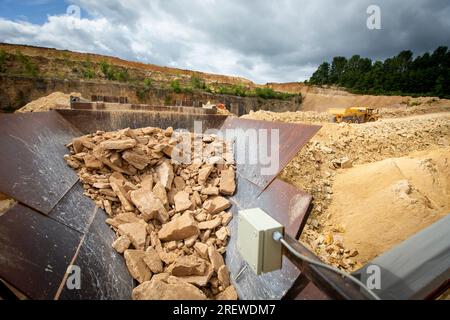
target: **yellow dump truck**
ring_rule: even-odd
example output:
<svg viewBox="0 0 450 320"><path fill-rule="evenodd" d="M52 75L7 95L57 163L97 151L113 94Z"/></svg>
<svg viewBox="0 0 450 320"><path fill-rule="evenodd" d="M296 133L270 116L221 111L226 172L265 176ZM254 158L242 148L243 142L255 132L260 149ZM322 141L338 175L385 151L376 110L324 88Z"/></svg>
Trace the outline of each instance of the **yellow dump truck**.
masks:
<svg viewBox="0 0 450 320"><path fill-rule="evenodd" d="M332 108L327 111L332 115L332 121L338 123L344 122L349 123L358 123L373 122L378 120L379 118L378 110L377 109L362 107L351 107L347 108Z"/></svg>

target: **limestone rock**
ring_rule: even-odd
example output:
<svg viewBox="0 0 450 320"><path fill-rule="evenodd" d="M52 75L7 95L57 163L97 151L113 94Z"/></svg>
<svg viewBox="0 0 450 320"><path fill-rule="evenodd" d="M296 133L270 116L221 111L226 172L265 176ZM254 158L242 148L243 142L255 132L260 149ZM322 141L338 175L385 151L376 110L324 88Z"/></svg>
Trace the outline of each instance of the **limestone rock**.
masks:
<svg viewBox="0 0 450 320"><path fill-rule="evenodd" d="M169 216L167 211L162 201L157 197L153 193L153 192L146 188L142 188L131 192L130 196L133 203L138 209L147 219L151 219L156 218L162 223L168 222Z"/></svg>
<svg viewBox="0 0 450 320"><path fill-rule="evenodd" d="M216 196L218 197L212 197L214 198L208 200L203 203L203 208L210 214L216 214L229 208L231 205L230 201L220 196Z"/></svg>
<svg viewBox="0 0 450 320"><path fill-rule="evenodd" d="M207 165L203 167L199 170L198 177L198 184L200 185L204 185L210 174L212 170L213 166L209 165Z"/></svg>
<svg viewBox="0 0 450 320"><path fill-rule="evenodd" d="M87 154L83 159L86 167L88 168L95 169L100 169L103 167L103 163L92 155L91 154Z"/></svg>
<svg viewBox="0 0 450 320"><path fill-rule="evenodd" d="M174 173L172 164L170 164L167 160L160 165L156 168L156 170L160 183L168 190L172 189L172 184L174 177Z"/></svg>
<svg viewBox="0 0 450 320"><path fill-rule="evenodd" d="M165 187L158 181L153 188L153 191L154 195L162 201L163 205L167 205L169 203L167 193Z"/></svg>
<svg viewBox="0 0 450 320"><path fill-rule="evenodd" d="M184 240L184 243L185 247L189 248L193 246L198 238L199 234L195 234L197 235L194 235Z"/></svg>
<svg viewBox="0 0 450 320"><path fill-rule="evenodd" d="M228 236L227 227L222 227L215 233L217 238L218 239L222 241L225 241Z"/></svg>
<svg viewBox="0 0 450 320"><path fill-rule="evenodd" d="M230 280L229 271L226 265L223 265L218 269L217 274L218 279L224 288L227 288L230 284Z"/></svg>
<svg viewBox="0 0 450 320"><path fill-rule="evenodd" d="M151 279L152 274L150 270L144 261L145 252L141 250L125 250L124 255L125 261L129 271L133 278L137 280L140 284Z"/></svg>
<svg viewBox="0 0 450 320"><path fill-rule="evenodd" d="M216 218L212 220L201 222L198 224L198 228L201 230L210 229L214 229L220 225L222 224L222 219L219 217Z"/></svg>
<svg viewBox="0 0 450 320"><path fill-rule="evenodd" d="M205 259L209 259L208 250L208 246L205 244L201 242L196 242L194 245L194 250L198 253L201 258Z"/></svg>
<svg viewBox="0 0 450 320"><path fill-rule="evenodd" d="M174 179L174 183L177 190L181 191L185 189L186 185L185 181L182 177L178 176L177 175Z"/></svg>
<svg viewBox="0 0 450 320"><path fill-rule="evenodd" d="M222 256L213 246L209 246L208 249L208 253L209 259L213 266L215 271L218 272L219 268L224 265L224 260Z"/></svg>
<svg viewBox="0 0 450 320"><path fill-rule="evenodd" d="M123 254L125 250L127 250L131 244L131 240L126 235L122 235L113 242L112 247L119 253Z"/></svg>
<svg viewBox="0 0 450 320"><path fill-rule="evenodd" d="M130 151L126 151L122 154L122 158L139 170L142 170L146 168L150 161L149 157L138 154L135 152Z"/></svg>
<svg viewBox="0 0 450 320"><path fill-rule="evenodd" d="M229 224L233 217L231 212L227 212L223 214L222 219L222 225L227 226Z"/></svg>
<svg viewBox="0 0 450 320"><path fill-rule="evenodd" d="M133 300L207 300L205 294L199 289L193 285L178 279L176 277L170 276L165 281L157 280L148 281L135 288L132 295Z"/></svg>
<svg viewBox="0 0 450 320"><path fill-rule="evenodd" d="M183 277L179 277L179 279L188 283L201 287L207 286L208 283L212 276L214 272L214 269L210 263L207 263L206 272L202 275L194 275Z"/></svg>
<svg viewBox="0 0 450 320"><path fill-rule="evenodd" d="M352 168L351 167L353 166L352 161L347 157L345 157L341 159L340 165L342 169Z"/></svg>
<svg viewBox="0 0 450 320"><path fill-rule="evenodd" d="M238 300L238 296L236 290L234 286L228 286L224 291L220 293L216 296L216 300Z"/></svg>
<svg viewBox="0 0 450 320"><path fill-rule="evenodd" d="M146 241L146 237L147 233L145 224L141 223L137 222L139 223L131 223L121 224L118 228L120 234L122 235L126 235L131 241L131 242L135 248L135 249L142 250L144 249Z"/></svg>
<svg viewBox="0 0 450 320"><path fill-rule="evenodd" d="M158 234L159 238L163 241L183 240L199 233L198 224L188 211L187 212L179 217L175 218L169 222L163 225L161 229Z"/></svg>
<svg viewBox="0 0 450 320"><path fill-rule="evenodd" d="M233 168L228 168L227 170L223 170L221 171L220 184L220 188L219 186L220 193L224 195L231 196L235 193L236 188L235 177L235 173Z"/></svg>
<svg viewBox="0 0 450 320"><path fill-rule="evenodd" d="M206 195L215 195L215 196L219 195L219 188L211 186L204 188L201 190L201 194Z"/></svg>
<svg viewBox="0 0 450 320"><path fill-rule="evenodd" d="M188 193L184 191L180 191L175 194L174 199L176 212L180 212L184 211L188 209L192 206L192 202L191 201Z"/></svg>
<svg viewBox="0 0 450 320"><path fill-rule="evenodd" d="M161 273L163 270L163 264L158 253L157 252L153 247L149 247L146 251L143 259L149 268L153 273Z"/></svg>
<svg viewBox="0 0 450 320"><path fill-rule="evenodd" d="M105 141L100 143L100 147L104 149L113 150L123 150L133 148L137 144L136 140L132 139L124 139L120 140L111 140Z"/></svg>
<svg viewBox="0 0 450 320"><path fill-rule="evenodd" d="M182 277L190 276L194 275L195 276L199 276L204 275L207 269L207 263L205 260L194 255L187 256L181 256L177 258L173 264L168 267L167 272L171 273L173 276Z"/></svg>
<svg viewBox="0 0 450 320"><path fill-rule="evenodd" d="M106 223L116 228L118 228L121 224L130 223L136 223L140 221L140 220L134 213L130 212L125 212L127 213L122 213L115 216L116 217L106 219Z"/></svg>
<svg viewBox="0 0 450 320"><path fill-rule="evenodd" d="M124 189L123 186L118 183L114 181L113 180L110 184L113 190L126 210L129 211L133 211L134 207L133 206L128 198L127 194Z"/></svg>

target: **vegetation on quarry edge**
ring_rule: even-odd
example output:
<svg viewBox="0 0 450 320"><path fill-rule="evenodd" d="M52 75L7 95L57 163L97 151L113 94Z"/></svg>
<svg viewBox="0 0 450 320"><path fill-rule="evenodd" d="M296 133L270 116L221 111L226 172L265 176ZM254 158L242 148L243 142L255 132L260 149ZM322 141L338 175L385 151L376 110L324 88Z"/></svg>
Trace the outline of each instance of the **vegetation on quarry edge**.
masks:
<svg viewBox="0 0 450 320"><path fill-rule="evenodd" d="M450 98L450 52L446 46L440 46L431 53L427 52L414 58L412 51L406 50L393 57L380 61L375 61L355 55L349 59L341 56L334 57L331 63L323 62L314 73L307 83L311 85L336 85L345 88L350 92L358 94L389 95L432 96L437 96L441 98Z"/></svg>

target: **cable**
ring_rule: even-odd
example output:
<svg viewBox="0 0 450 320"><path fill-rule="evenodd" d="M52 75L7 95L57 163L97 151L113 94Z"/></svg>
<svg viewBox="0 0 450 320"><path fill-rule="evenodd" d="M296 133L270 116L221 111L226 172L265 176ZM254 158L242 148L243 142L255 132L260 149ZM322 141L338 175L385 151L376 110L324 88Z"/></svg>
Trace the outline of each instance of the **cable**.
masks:
<svg viewBox="0 0 450 320"><path fill-rule="evenodd" d="M329 265L314 260L308 257L301 254L288 243L286 241L283 236L280 232L277 231L273 233L273 239L278 242L285 246L290 252L298 258L307 262L314 265L324 268L339 274L345 278L347 278L360 287L363 288L366 293L369 294L372 299L377 300L382 300L377 295L368 288L359 280L355 277Z"/></svg>

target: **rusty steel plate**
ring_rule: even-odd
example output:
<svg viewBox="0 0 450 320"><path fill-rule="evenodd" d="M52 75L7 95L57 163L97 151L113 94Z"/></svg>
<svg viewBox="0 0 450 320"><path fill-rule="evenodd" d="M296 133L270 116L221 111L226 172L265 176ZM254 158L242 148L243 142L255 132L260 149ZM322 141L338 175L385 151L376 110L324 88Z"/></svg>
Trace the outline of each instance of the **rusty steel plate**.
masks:
<svg viewBox="0 0 450 320"><path fill-rule="evenodd" d="M126 266L123 256L113 249L111 245L114 241L116 237L114 232L105 222L107 215L102 209L95 208L94 216L89 228L84 237L77 256L74 261L74 265L79 266L81 271L81 290L71 290L66 287L62 289L61 293L57 298L61 300L104 300L108 299L119 300L127 300L131 298L134 285L133 280Z"/></svg>
<svg viewBox="0 0 450 320"><path fill-rule="evenodd" d="M94 217L96 206L93 200L83 194L84 190L83 186L81 182L77 182L66 194L51 211L47 216L59 222L84 234L88 229Z"/></svg>
<svg viewBox="0 0 450 320"><path fill-rule="evenodd" d="M21 204L16 204L0 217L0 277L32 299L53 299L59 288L67 269L75 254L82 237L81 233Z"/></svg>
<svg viewBox="0 0 450 320"><path fill-rule="evenodd" d="M236 137L235 149L236 149L237 172L258 186L263 190L273 181L278 174L292 159L301 149L317 132L322 127L314 125L296 124L276 122L253 120L229 117L220 130L226 134L226 130L233 129ZM261 151L263 155L271 155L271 152L276 152L278 156L278 165L274 166L276 169L266 173L264 172L270 165L265 165L258 156ZM272 142L276 145L277 140L272 140L272 134L275 137L276 132L278 132L278 149L271 149ZM258 155L253 154L248 152L253 148L257 148ZM256 131L257 142L251 140L249 137L255 136ZM267 153L262 147L267 144ZM266 137L266 141L261 137ZM245 147L239 147L240 144ZM251 163L252 160L257 163Z"/></svg>
<svg viewBox="0 0 450 320"><path fill-rule="evenodd" d="M285 232L294 238L298 238L306 222L309 212L308 210L311 204L312 196L279 179L275 179L260 195L253 203L253 206L256 206L271 214L271 216L285 227Z"/></svg>
<svg viewBox="0 0 450 320"><path fill-rule="evenodd" d="M75 137L82 135L74 128L60 115L54 111L42 113L0 114L0 144L1 148L0 159L0 192L1 192L47 215L63 196L76 182L78 178L74 170L67 166L63 157L69 150L64 146Z"/></svg>
<svg viewBox="0 0 450 320"><path fill-rule="evenodd" d="M237 247L237 243L238 211L260 206L257 200L257 193L259 189L245 178L237 176L237 191L236 195L230 198L233 205L230 210L233 215L233 219L230 223L231 235L227 248L225 257L226 263L230 271L231 281L235 286L240 298L244 300L277 300L283 298L293 285L300 274L300 270L285 257L283 256L282 269L258 276L248 267L236 281L235 276L244 268L245 262L242 258ZM286 213L279 213L268 211L266 212L277 220Z"/></svg>
<svg viewBox="0 0 450 320"><path fill-rule="evenodd" d="M243 177L238 173L236 178L237 184L237 191L235 195L229 199L234 203L231 209L234 218L238 215L239 210L258 207L262 209L279 222L284 225L288 234L295 236L300 232L306 220L311 200L311 196L286 183L286 182L276 179L263 191L256 185ZM237 238L233 235L237 235L237 219L234 219L230 222L231 234L230 240L227 248L226 261L228 267L234 284L241 299L282 299L291 289L294 284L301 274L300 270L286 257L283 255L282 269L270 273L257 276L248 268L244 271L238 280L234 280L237 274L241 271L245 264L237 248Z"/></svg>

